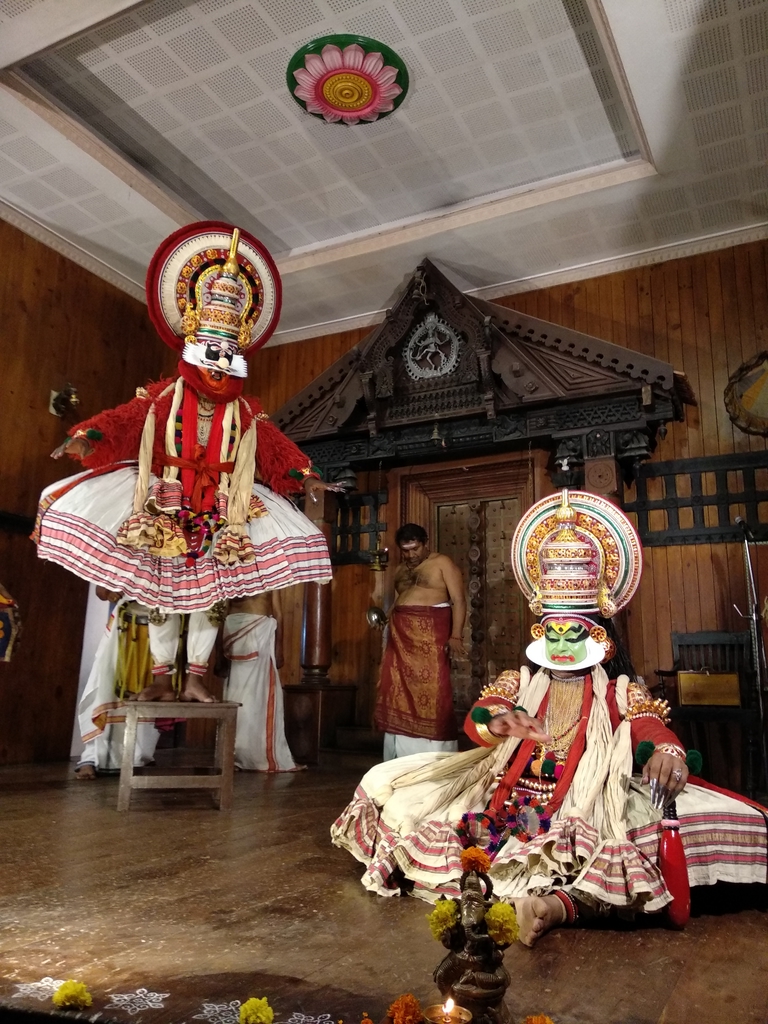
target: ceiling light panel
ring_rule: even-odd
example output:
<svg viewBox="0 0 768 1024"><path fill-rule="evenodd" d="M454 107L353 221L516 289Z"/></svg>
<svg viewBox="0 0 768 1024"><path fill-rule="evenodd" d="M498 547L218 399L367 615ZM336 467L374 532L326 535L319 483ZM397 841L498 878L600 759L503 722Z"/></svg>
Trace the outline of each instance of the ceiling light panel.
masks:
<svg viewBox="0 0 768 1024"><path fill-rule="evenodd" d="M454 201L479 200L567 173L634 158L639 151L583 0L522 0L514 5L496 0L361 0L235 0L228 4L202 0L152 0L116 21L25 65L22 73L190 205L230 220L241 206L240 218L278 253L289 250L298 233L327 240L334 226L344 235L346 222L380 227L410 216L424 216ZM293 52L312 38L333 33L365 33L398 50L411 75L411 92L393 117L353 127L325 124L303 112L288 94L284 73ZM306 217L324 203L318 192L330 189L337 195L332 216ZM253 185L274 214L267 219L264 204L250 207L244 185ZM385 196L377 172L388 172Z"/></svg>

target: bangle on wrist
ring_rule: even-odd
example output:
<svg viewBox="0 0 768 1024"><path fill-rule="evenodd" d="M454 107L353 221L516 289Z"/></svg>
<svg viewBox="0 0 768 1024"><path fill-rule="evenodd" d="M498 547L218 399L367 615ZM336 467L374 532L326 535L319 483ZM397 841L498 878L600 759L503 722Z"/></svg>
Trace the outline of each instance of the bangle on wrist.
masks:
<svg viewBox="0 0 768 1024"><path fill-rule="evenodd" d="M316 466L312 465L299 469L293 468L288 471L288 475L293 478L299 480L304 481L308 478L322 480L322 473Z"/></svg>

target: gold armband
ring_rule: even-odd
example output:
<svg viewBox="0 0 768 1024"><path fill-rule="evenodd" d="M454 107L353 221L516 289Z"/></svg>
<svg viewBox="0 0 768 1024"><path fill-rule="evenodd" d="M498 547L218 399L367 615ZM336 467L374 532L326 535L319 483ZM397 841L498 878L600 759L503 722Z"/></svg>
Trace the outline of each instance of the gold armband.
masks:
<svg viewBox="0 0 768 1024"><path fill-rule="evenodd" d="M494 682L489 684L483 688L480 695L481 699L487 697L501 697L510 701L513 705L516 701L520 686L520 675L518 671L514 670L506 670L498 676Z"/></svg>
<svg viewBox="0 0 768 1024"><path fill-rule="evenodd" d="M472 722L480 739L490 746L494 746L500 744L505 737L497 736L490 732L490 730L487 725L475 722Z"/></svg>
<svg viewBox="0 0 768 1024"><path fill-rule="evenodd" d="M670 717L670 710L668 702L665 700L650 698L637 702L628 707L625 717L628 721L641 717L653 717L659 719L664 725L668 724Z"/></svg>

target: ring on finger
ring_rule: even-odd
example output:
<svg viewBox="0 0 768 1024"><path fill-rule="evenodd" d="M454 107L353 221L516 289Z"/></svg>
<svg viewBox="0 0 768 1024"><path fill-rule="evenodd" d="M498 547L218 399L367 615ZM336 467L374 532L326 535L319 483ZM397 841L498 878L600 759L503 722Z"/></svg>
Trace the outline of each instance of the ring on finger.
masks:
<svg viewBox="0 0 768 1024"><path fill-rule="evenodd" d="M679 782L682 777L682 769L679 768L672 771L672 776Z"/></svg>

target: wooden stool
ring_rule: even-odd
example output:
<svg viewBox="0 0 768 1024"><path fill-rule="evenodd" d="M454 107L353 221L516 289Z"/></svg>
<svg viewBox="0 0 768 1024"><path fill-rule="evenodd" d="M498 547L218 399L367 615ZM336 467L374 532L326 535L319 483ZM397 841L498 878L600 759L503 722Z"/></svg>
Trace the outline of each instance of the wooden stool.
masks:
<svg viewBox="0 0 768 1024"><path fill-rule="evenodd" d="M157 702L128 701L121 704L121 711L125 712L125 731L117 810L124 811L129 809L132 789L209 789L217 791L215 795L216 805L220 810L229 810L232 804L234 769L234 757L237 709L242 705L236 702ZM209 775L134 775L134 756L138 723L140 719L168 719L215 718L217 722L214 764L216 773Z"/></svg>

